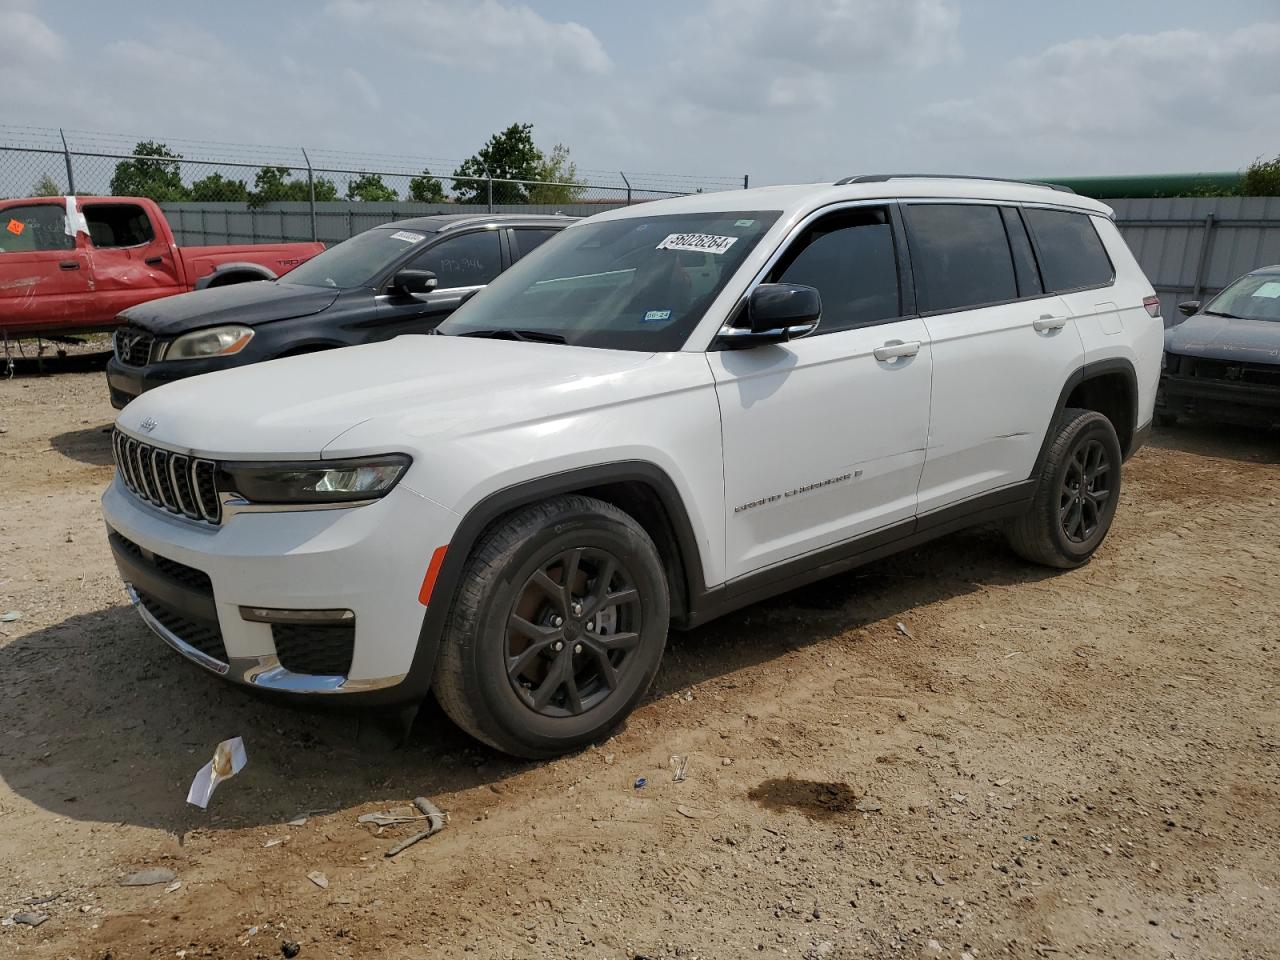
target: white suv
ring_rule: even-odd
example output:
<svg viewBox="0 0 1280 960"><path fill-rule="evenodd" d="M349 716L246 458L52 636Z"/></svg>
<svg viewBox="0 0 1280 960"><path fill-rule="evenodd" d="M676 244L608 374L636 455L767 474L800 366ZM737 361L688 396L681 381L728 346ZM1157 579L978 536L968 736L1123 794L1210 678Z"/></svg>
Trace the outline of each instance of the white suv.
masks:
<svg viewBox="0 0 1280 960"><path fill-rule="evenodd" d="M1150 431L1164 333L1157 300L1103 204L1043 185L963 178L881 176L677 198L605 213L571 226L483 290L430 336L414 336L197 377L144 394L120 413L114 445L120 470L102 500L112 548L140 615L170 645L213 672L262 689L385 705L419 702L431 687L450 716L476 737L511 754L542 758L593 742L622 720L646 692L658 668L671 622L688 628L729 610L975 523L1001 521L1015 550L1029 560L1066 569L1086 562L1104 538L1116 511L1122 462Z"/></svg>

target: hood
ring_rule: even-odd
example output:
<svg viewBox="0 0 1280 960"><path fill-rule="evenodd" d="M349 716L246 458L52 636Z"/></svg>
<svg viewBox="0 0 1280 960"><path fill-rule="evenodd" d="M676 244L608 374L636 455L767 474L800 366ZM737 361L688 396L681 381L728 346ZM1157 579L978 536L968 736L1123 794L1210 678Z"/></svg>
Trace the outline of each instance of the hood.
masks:
<svg viewBox="0 0 1280 960"><path fill-rule="evenodd" d="M255 281L195 291L150 301L127 309L120 315L125 321L158 335L169 336L224 323L240 323L252 326L262 323L312 315L325 310L338 296L339 290L270 281Z"/></svg>
<svg viewBox="0 0 1280 960"><path fill-rule="evenodd" d="M270 361L180 380L142 394L123 410L116 421L126 431L157 444L218 459L319 458L336 438L359 425L375 421L400 443L417 443L425 438L475 433L528 419L543 419L567 411L620 402L653 389L652 369L663 355L560 345L459 337L411 335L377 343ZM144 421L155 421L146 432L139 427Z"/></svg>
<svg viewBox="0 0 1280 960"><path fill-rule="evenodd" d="M1171 353L1231 361L1244 361L1280 364L1280 322L1240 319L1200 313L1168 329L1165 334L1165 349Z"/></svg>

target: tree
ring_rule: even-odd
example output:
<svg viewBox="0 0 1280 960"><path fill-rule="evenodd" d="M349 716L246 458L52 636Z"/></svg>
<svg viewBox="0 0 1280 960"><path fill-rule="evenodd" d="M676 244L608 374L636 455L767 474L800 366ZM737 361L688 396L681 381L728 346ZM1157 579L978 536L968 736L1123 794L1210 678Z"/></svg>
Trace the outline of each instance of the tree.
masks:
<svg viewBox="0 0 1280 960"><path fill-rule="evenodd" d="M135 159L121 160L116 166L110 184L112 194L118 196L139 196L148 197L159 202L170 202L187 199L188 192L181 179L180 165L181 155L173 152L163 143L143 141L136 144L133 150Z"/></svg>
<svg viewBox="0 0 1280 960"><path fill-rule="evenodd" d="M349 182L346 195L348 200L367 202L390 201L399 200L398 193L383 182L380 174L372 173L366 173Z"/></svg>
<svg viewBox="0 0 1280 960"><path fill-rule="evenodd" d="M1244 196L1280 196L1280 155L1270 160L1264 160L1260 157L1250 164L1244 174L1241 187Z"/></svg>
<svg viewBox="0 0 1280 960"><path fill-rule="evenodd" d="M260 168L255 177L254 189L248 198L249 207L258 207L268 203L288 201L305 202L310 199L310 191L306 179L286 179L291 172L291 168L282 166L268 166ZM314 182L315 200L320 201L329 201L338 199L337 188L333 181L323 177L315 177Z"/></svg>
<svg viewBox="0 0 1280 960"><path fill-rule="evenodd" d="M583 193L583 185L577 179L576 165L571 161L568 148L562 144L556 144L548 155L543 156L538 166L536 178L540 182L528 188L528 203L551 205L572 203L580 199Z"/></svg>
<svg viewBox="0 0 1280 960"><path fill-rule="evenodd" d="M410 179L408 198L413 201L428 203L442 203L447 201L442 182L431 174L429 170L424 169L421 175Z"/></svg>
<svg viewBox="0 0 1280 960"><path fill-rule="evenodd" d="M61 195L63 192L59 184L45 171L37 180L33 185L31 189L31 195L38 197L48 197Z"/></svg>
<svg viewBox="0 0 1280 960"><path fill-rule="evenodd" d="M470 180L455 180L455 193L457 202L475 204L486 203L488 199L488 185L483 182L484 178L531 181L536 179L541 165L545 162L532 137L532 124L513 124L500 133L493 135L477 153L463 162L454 172L454 178L475 178ZM505 203L528 203L528 191L524 184L516 183L494 184L494 201Z"/></svg>
<svg viewBox="0 0 1280 960"><path fill-rule="evenodd" d="M223 177L218 171L193 183L189 189L189 199L197 201L247 202L250 196L246 183L242 180L233 180Z"/></svg>

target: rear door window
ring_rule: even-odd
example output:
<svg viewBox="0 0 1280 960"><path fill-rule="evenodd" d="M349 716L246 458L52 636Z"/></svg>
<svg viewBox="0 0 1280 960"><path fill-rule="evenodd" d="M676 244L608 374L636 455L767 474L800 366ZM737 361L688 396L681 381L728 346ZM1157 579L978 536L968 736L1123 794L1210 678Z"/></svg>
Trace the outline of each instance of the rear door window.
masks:
<svg viewBox="0 0 1280 960"><path fill-rule="evenodd" d="M10 207L0 212L0 256L4 253L71 250L75 248L75 239L66 232L65 206L45 203Z"/></svg>
<svg viewBox="0 0 1280 960"><path fill-rule="evenodd" d="M887 211L882 208L861 208L822 217L796 239L770 275L770 281L805 285L815 287L821 296L822 315L817 334L829 333L878 323L901 316L900 293L893 233Z"/></svg>
<svg viewBox="0 0 1280 960"><path fill-rule="evenodd" d="M513 261L527 255L560 231L555 229L527 228L517 228L512 230L513 246Z"/></svg>
<svg viewBox="0 0 1280 960"><path fill-rule="evenodd" d="M1056 293L1110 284L1115 278L1114 268L1089 216L1085 214L1046 209L1024 208L1023 212L1036 243L1045 284L1049 292Z"/></svg>
<svg viewBox="0 0 1280 960"><path fill-rule="evenodd" d="M431 271L437 275L439 289L445 289L486 285L501 272L501 257L498 230L487 230L452 237L435 244L412 261L409 267Z"/></svg>
<svg viewBox="0 0 1280 960"><path fill-rule="evenodd" d="M1018 299L1018 292L1014 264L1000 208L994 205L917 203L904 206L919 308L922 313L961 310Z"/></svg>

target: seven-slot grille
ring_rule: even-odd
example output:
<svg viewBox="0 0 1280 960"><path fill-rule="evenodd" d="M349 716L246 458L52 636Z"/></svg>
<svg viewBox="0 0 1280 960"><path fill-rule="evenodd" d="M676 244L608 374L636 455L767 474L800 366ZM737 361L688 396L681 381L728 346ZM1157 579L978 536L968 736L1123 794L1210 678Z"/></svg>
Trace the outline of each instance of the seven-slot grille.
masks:
<svg viewBox="0 0 1280 960"><path fill-rule="evenodd" d="M221 521L221 507L215 483L217 467L213 461L171 452L136 440L116 429L112 436L113 451L118 471L126 486L137 496L173 513L213 524Z"/></svg>
<svg viewBox="0 0 1280 960"><path fill-rule="evenodd" d="M117 359L124 364L134 366L143 366L149 363L155 338L143 331L128 327L123 327L116 330L114 336L114 348Z"/></svg>

